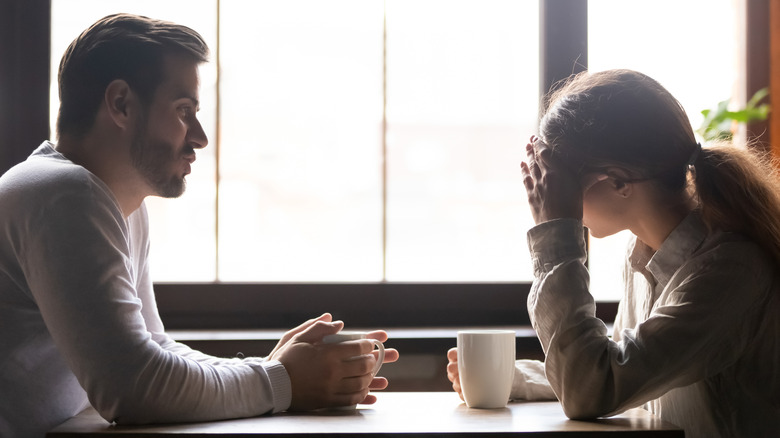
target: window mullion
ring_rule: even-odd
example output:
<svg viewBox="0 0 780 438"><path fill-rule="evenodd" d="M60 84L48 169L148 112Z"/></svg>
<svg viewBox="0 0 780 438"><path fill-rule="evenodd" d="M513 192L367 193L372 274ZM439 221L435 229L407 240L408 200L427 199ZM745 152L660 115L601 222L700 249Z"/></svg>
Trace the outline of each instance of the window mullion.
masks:
<svg viewBox="0 0 780 438"><path fill-rule="evenodd" d="M382 251L382 282L387 282L387 169L387 117L386 113L387 105L387 10L385 1L383 14L382 65L382 99L383 103L382 114L382 130L381 134L382 140L382 150L381 155L382 171L382 180L381 184L382 188Z"/></svg>
<svg viewBox="0 0 780 438"><path fill-rule="evenodd" d="M587 70L588 65L587 46L587 0L540 0L540 96L544 96L555 87L555 83L581 71Z"/></svg>
<svg viewBox="0 0 780 438"><path fill-rule="evenodd" d="M587 70L588 66L587 0L540 0L539 16L540 22L540 52L540 107L539 112L540 116L545 112L547 103L546 95L555 88L557 83L574 74ZM584 230L586 246L589 241L589 231Z"/></svg>

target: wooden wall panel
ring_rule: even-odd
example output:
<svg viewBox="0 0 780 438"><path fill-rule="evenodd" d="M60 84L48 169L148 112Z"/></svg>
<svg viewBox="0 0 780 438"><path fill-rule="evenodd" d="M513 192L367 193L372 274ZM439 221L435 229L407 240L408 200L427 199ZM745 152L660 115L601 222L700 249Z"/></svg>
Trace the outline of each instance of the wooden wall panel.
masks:
<svg viewBox="0 0 780 438"><path fill-rule="evenodd" d="M746 38L745 55L746 63L745 70L746 74L745 93L745 100L749 99L759 90L768 86L770 82L769 53L769 37L770 31L769 12L770 4L776 3L780 0L746 0ZM764 150L768 149L772 143L768 120L766 121L757 121L749 123L747 127L747 139L751 144Z"/></svg>
<svg viewBox="0 0 780 438"><path fill-rule="evenodd" d="M769 121L769 129L773 154L778 159L780 159L780 0L772 0L770 3L770 36L770 93L769 97L772 108Z"/></svg>
<svg viewBox="0 0 780 438"><path fill-rule="evenodd" d="M0 175L17 163L22 161L43 141L49 138L49 106L50 0L0 0Z"/></svg>

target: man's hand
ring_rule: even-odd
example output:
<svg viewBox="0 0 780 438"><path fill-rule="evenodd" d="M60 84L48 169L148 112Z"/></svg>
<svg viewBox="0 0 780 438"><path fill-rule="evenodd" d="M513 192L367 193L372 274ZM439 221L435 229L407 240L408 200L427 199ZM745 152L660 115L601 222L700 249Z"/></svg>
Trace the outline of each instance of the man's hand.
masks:
<svg viewBox="0 0 780 438"><path fill-rule="evenodd" d="M369 389L384 389L387 385L387 379L371 375L377 359L374 351L374 344L366 340L349 341L335 344L325 344L321 342L324 336L336 333L344 327L342 321L332 322L330 314L325 314L317 318L310 320L287 332L282 338L269 356L269 359L279 360L285 367L291 380L292 390L292 402L289 410L308 410L329 407L346 406L360 403L369 404L376 402L376 397L369 394ZM394 349L386 349L384 363L392 362L398 359L398 352ZM384 342L388 338L384 330L368 333L368 337Z"/></svg>
<svg viewBox="0 0 780 438"><path fill-rule="evenodd" d="M559 218L572 218L581 220L583 216L583 189L577 176L552 155L552 151L538 137L532 136L526 147L527 159L521 163L521 171L525 188L527 192L529 205L536 224Z"/></svg>
<svg viewBox="0 0 780 438"><path fill-rule="evenodd" d="M368 389L377 390L385 389L388 385L387 379L383 377L374 377ZM397 361L399 357L399 352L393 348L385 348L385 355L383 363L389 363ZM370 339L376 339L383 343L389 338L385 331L379 330L377 331L368 332L366 337ZM374 404L377 400L375 395L369 393L362 402L358 402L361 404ZM372 344L372 354L378 355L378 352L374 351Z"/></svg>
<svg viewBox="0 0 780 438"><path fill-rule="evenodd" d="M461 399L461 400L465 401L462 391L459 378L458 361L458 351L456 347L449 349L447 355L449 362L447 366L447 377L452 383L453 390L457 392Z"/></svg>
<svg viewBox="0 0 780 438"><path fill-rule="evenodd" d="M316 323L321 321L328 323L332 323L332 314L326 313L318 317L311 319L288 331L284 334L270 354L268 358L278 360L276 356L279 350L286 344L296 335L304 331ZM337 321L332 324L339 324L339 328L335 331L340 331L343 327L343 322Z"/></svg>

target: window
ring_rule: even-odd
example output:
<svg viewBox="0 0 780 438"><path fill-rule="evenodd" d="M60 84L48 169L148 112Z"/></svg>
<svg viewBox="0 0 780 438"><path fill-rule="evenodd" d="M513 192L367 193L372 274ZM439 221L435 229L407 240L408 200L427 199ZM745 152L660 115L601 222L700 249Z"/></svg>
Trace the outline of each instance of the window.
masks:
<svg viewBox="0 0 780 438"><path fill-rule="evenodd" d="M220 49L222 112L220 152L219 257L218 279L226 281L378 281L382 279L382 189L381 185L383 94L383 3L379 1L345 0L334 1L300 0L277 2L235 1L221 1L221 34Z"/></svg>
<svg viewBox="0 0 780 438"><path fill-rule="evenodd" d="M527 139L536 129L539 95L538 62L539 56L538 1L411 0L387 1L387 191L387 262L386 279L392 281L531 281L532 274L525 236L532 223L518 169Z"/></svg>
<svg viewBox="0 0 780 438"><path fill-rule="evenodd" d="M518 170L526 137L535 130L538 96L538 3L508 0L472 1L293 0L272 2L238 0L202 1L183 7L179 2L139 2L92 0L53 1L53 65L74 35L105 14L120 10L177 21L204 33L219 64L219 85L213 63L203 73L202 122L209 130L212 146L200 152L185 195L177 201L150 199L155 280L171 281L529 281L532 275L524 237L531 223ZM219 96L219 121L214 109ZM518 19L530 24L517 27Z"/></svg>
<svg viewBox="0 0 780 438"><path fill-rule="evenodd" d="M156 281L303 282L527 282L533 277L524 234L532 224L519 174L525 140L536 131L539 97L539 1L506 0L296 0L274 1L234 0L161 1L135 0L52 0L52 124L57 112L56 68L63 50L78 33L102 16L121 10L175 21L197 29L211 46L213 61L202 69L201 120L212 143L199 153L184 196L175 200L148 199L152 224L153 275ZM719 35L735 35L733 0L647 3L594 0L588 2L588 63L591 70L622 67L638 69L658 79L682 101L696 127L700 110L730 96L736 80L737 51L730 36L711 44L703 37L716 22ZM624 235L591 243L590 266L597 300L616 300Z"/></svg>

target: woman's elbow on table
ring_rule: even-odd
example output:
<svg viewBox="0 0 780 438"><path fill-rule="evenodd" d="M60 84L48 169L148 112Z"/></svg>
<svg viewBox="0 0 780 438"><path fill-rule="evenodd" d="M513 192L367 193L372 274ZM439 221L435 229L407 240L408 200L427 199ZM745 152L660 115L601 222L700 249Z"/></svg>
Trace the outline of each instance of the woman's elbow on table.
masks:
<svg viewBox="0 0 780 438"><path fill-rule="evenodd" d="M583 382L579 382L579 384L572 385L568 388L560 388L556 391L563 409L565 415L572 420L588 420L615 414L618 408L615 404L615 398L610 395L610 391L605 390L606 386L592 385L588 385Z"/></svg>
<svg viewBox="0 0 780 438"><path fill-rule="evenodd" d="M591 420L603 416L603 413L601 413L592 406L583 406L585 405L569 402L565 404L562 400L561 404L566 417L573 420Z"/></svg>
<svg viewBox="0 0 780 438"><path fill-rule="evenodd" d="M616 415L632 407L626 400L620 401L621 398L617 396L611 391L603 389L609 387L606 385L600 389L593 388L582 384L580 387L572 388L567 391L559 392L559 399L566 417L573 420L589 420Z"/></svg>

